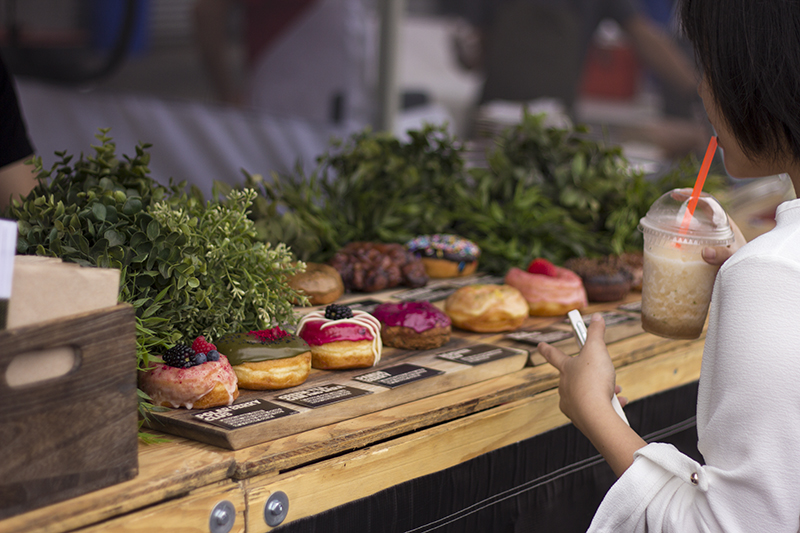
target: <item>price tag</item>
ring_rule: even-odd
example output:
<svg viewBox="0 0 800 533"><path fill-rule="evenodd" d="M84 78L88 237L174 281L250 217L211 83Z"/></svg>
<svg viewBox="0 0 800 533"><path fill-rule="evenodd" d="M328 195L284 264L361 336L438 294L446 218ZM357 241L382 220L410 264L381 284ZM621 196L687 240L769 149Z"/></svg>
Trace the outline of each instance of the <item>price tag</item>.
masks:
<svg viewBox="0 0 800 533"><path fill-rule="evenodd" d="M561 330L551 329L549 328L541 330L517 331L507 334L505 337L513 340L538 346L540 342L553 343L557 342L573 337L572 333Z"/></svg>
<svg viewBox="0 0 800 533"><path fill-rule="evenodd" d="M455 362L474 366L514 355L518 355L520 351L510 349L491 345L480 344L440 353L436 357Z"/></svg>
<svg viewBox="0 0 800 533"><path fill-rule="evenodd" d="M229 429L234 429L279 418L297 413L297 411L260 399L255 399L243 403L209 409L195 414L194 417L210 424Z"/></svg>
<svg viewBox="0 0 800 533"><path fill-rule="evenodd" d="M294 392L286 393L278 396L277 399L307 408L318 408L371 393L370 391L344 385L328 384Z"/></svg>
<svg viewBox="0 0 800 533"><path fill-rule="evenodd" d="M393 388L437 375L442 374L442 371L411 364L402 364L396 366L375 371L355 377L354 379L361 382L375 384Z"/></svg>

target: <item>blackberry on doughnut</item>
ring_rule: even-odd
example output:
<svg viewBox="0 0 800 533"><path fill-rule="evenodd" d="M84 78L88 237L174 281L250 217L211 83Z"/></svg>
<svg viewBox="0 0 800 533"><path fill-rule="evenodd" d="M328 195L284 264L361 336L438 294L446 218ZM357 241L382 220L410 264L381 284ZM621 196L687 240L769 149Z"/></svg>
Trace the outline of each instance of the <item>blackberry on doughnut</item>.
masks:
<svg viewBox="0 0 800 533"><path fill-rule="evenodd" d="M278 327L269 329L237 333L229 333L222 336L217 342L218 350L227 355L238 378L240 388L255 390L272 390L283 389L302 384L308 377L311 367L311 352L308 343Z"/></svg>
<svg viewBox="0 0 800 533"><path fill-rule="evenodd" d="M297 334L310 345L312 357L312 367L320 369L336 369L365 368L375 365L380 361L382 344L380 334L381 324L375 317L363 311L351 310L348 306L332 304L325 309L311 312L302 317L297 328Z"/></svg>
<svg viewBox="0 0 800 533"><path fill-rule="evenodd" d="M445 344L450 340L451 332L451 320L445 313L427 301L418 302L384 303L377 306L371 313L381 322L381 335L383 344L394 348L421 350L437 348Z"/></svg>
<svg viewBox="0 0 800 533"><path fill-rule="evenodd" d="M199 409L220 406L231 405L239 394L236 375L226 357L217 353L209 356L210 352L196 351L191 347L183 345L176 345L168 350L162 357L163 362L153 362L148 370L139 373L139 386L151 399L154 405L176 408ZM205 343L204 337L198 337L193 346L197 346L200 339Z"/></svg>
<svg viewBox="0 0 800 533"><path fill-rule="evenodd" d="M473 242L458 236L450 234L432 234L419 236L407 242L406 246L410 252L420 258L429 277L434 278L449 278L466 276L474 273L477 268L480 251L479 247Z"/></svg>

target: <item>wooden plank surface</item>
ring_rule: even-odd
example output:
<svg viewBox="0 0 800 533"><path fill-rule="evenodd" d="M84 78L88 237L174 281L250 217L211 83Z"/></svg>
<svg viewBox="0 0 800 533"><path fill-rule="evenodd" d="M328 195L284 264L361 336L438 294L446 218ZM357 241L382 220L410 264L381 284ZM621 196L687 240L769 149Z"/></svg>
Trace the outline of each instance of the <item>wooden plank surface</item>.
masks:
<svg viewBox="0 0 800 533"><path fill-rule="evenodd" d="M289 512L286 523L330 509L406 481L451 467L486 453L566 424L569 420L559 411L557 390L549 390L536 395L522 398L472 415L360 449L353 452L278 475L256 476L245 481L248 510L248 531L269 531L260 518L269 495L276 491L283 491L289 497ZM618 375L618 380L632 400L685 384L698 379L702 354L702 343L696 342L622 368ZM525 372L534 372L539 369L525 369ZM505 376L494 381L510 378Z"/></svg>

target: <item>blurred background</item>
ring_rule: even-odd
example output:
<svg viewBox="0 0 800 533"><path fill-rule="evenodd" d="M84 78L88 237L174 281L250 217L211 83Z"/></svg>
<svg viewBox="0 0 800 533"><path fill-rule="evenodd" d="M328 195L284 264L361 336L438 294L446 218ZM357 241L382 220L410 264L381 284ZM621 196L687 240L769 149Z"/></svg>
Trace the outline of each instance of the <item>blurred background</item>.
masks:
<svg viewBox="0 0 800 533"><path fill-rule="evenodd" d="M301 166L312 169L316 157L328 150L331 138L343 138L366 127L399 135L426 123L443 124L479 155L495 133L519 120L523 107L546 112L553 125L588 124L592 136L620 144L631 161L651 173L688 154L702 155L711 133L695 91L696 79L691 53L676 35L672 0L11 0L0 0L0 53L15 78L22 110L35 151L49 164L55 151L85 152L98 128L109 128L120 153L132 153L137 142L151 143L151 169L156 180L185 179L207 193L214 179L239 185L243 170L267 176Z"/></svg>

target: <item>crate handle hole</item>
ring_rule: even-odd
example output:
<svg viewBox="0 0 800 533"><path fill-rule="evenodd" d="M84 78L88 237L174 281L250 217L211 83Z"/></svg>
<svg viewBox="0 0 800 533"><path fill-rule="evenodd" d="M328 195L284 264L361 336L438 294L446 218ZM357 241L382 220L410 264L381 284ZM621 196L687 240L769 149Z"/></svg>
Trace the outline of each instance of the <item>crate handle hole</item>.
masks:
<svg viewBox="0 0 800 533"><path fill-rule="evenodd" d="M56 379L69 373L78 366L79 359L77 350L73 347L64 346L49 349L19 353L11 361L6 370L5 379L10 388L18 388Z"/></svg>

